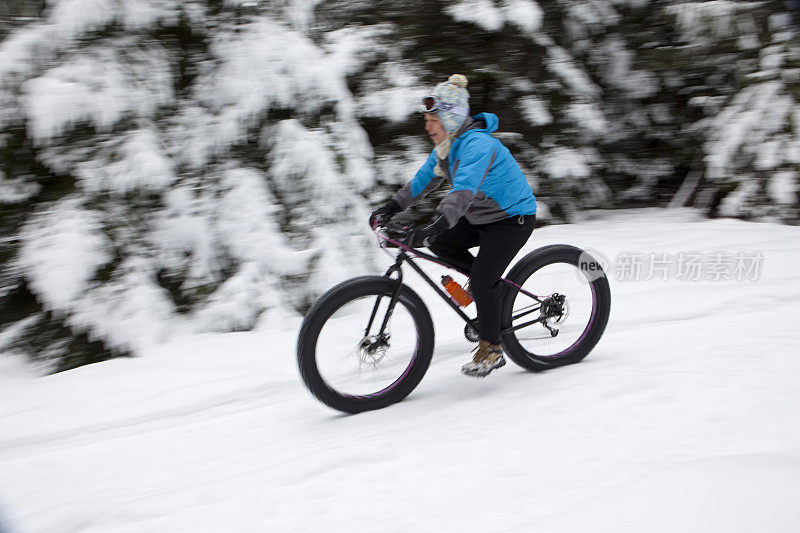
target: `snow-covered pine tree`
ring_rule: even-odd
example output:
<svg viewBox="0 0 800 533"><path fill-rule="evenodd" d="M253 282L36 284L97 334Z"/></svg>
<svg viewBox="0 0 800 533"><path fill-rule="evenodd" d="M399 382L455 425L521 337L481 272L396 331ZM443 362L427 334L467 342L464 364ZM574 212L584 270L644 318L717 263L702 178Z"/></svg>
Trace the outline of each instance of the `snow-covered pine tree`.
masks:
<svg viewBox="0 0 800 533"><path fill-rule="evenodd" d="M797 193L800 174L800 34L786 3L778 1L742 2L719 1L677 3L666 8L665 12L672 17L685 45L679 56L691 67L695 83L683 85L683 90L692 95L687 104L703 111L705 116L690 126L702 137L703 171L693 203L709 207L711 214L759 219L769 218L794 222L800 221L800 197Z"/></svg>
<svg viewBox="0 0 800 533"><path fill-rule="evenodd" d="M652 9L648 2L491 0L379 2L370 5L344 0L322 3L317 12L338 33L372 31L382 46L373 52L374 58L348 79L358 97L360 118L373 143L380 180L390 188L407 179L429 147L420 145L417 135L422 125L414 113L419 95L454 72L463 72L469 76L473 112L488 111L498 114L506 142L526 171L540 200L540 220L573 220L584 208L616 206L635 199L652 204L659 181L671 176L684 156L662 146L669 133L670 109L660 92L662 85L635 52L643 39L651 43L659 37L649 26ZM628 24L635 19L637 32L628 31Z"/></svg>
<svg viewBox="0 0 800 533"><path fill-rule="evenodd" d="M705 172L710 119L721 111L720 103L741 88L737 77L724 74L732 68L743 75L757 71L761 54L782 59L774 71L791 95L796 39L785 25L788 3L663 0L538 0L464 0L361 3L344 0L323 2L316 11L344 42L357 42L357 35L370 31L383 46L371 50L372 59L350 76L349 83L361 104L357 110L375 148L380 181L390 189L406 179L419 163L419 153L429 149L414 136L420 128L413 97L456 71L468 74L474 110L499 114L504 138L527 171L543 206L542 219L571 220L587 207L618 207L634 205L667 205L683 183L689 185ZM767 189L784 192L749 198L772 211L789 212L795 162L787 157ZM772 24L778 47L768 35L758 47L743 46L741 37L765 31ZM753 23L762 25L757 32L751 23L730 23L731 7L742 16L758 13ZM734 187L733 182L718 179L713 186L722 193ZM790 119L783 122L785 133L793 131Z"/></svg>
<svg viewBox="0 0 800 533"><path fill-rule="evenodd" d="M370 267L370 247L365 245L368 207L364 197L372 185L371 146L353 115L353 102L343 77L354 61L346 50L334 56L308 36L310 3L96 0L50 1L42 19L16 30L0 44L0 165L0 199L3 203L0 302L5 346L22 350L58 370L137 350L177 332L248 329L260 318L298 312L334 281Z"/></svg>
<svg viewBox="0 0 800 533"><path fill-rule="evenodd" d="M372 272L363 221L368 211L410 178L429 152L417 108L420 95L456 71L469 76L473 111L499 114L503 138L525 170L540 201L540 221L573 220L588 208L639 205L703 205L723 215L798 220L798 43L795 24L784 1L733 2L721 0L373 0L284 0L273 2L246 0L50 0L41 19L16 28L0 42L0 287L0 341L66 368L132 350L138 342L155 342L169 331L245 329L276 312L304 309L317 293L361 264ZM437 203L434 197L412 217L419 221Z"/></svg>

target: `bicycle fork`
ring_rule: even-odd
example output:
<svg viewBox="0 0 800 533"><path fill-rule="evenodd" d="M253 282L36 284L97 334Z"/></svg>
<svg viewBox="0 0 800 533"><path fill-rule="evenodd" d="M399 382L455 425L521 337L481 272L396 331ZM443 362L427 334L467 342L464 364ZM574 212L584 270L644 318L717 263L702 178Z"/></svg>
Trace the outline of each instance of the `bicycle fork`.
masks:
<svg viewBox="0 0 800 533"><path fill-rule="evenodd" d="M368 323L364 332L364 338L361 344L361 348L371 354L376 352L380 348L388 346L389 335L386 331L387 327L399 298L399 293L402 285L403 275L401 267L402 263L405 259L405 253L399 254L395 263L389 268L384 276L390 278L395 272L397 275L397 283L391 295L388 306L379 330L375 337L370 337L370 331L374 323L382 300L385 296L379 295L376 299Z"/></svg>

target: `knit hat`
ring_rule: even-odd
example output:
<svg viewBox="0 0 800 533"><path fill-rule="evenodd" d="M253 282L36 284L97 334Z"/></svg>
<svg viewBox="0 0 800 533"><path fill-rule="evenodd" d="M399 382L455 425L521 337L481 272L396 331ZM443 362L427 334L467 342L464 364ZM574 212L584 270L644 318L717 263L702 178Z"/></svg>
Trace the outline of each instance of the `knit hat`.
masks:
<svg viewBox="0 0 800 533"><path fill-rule="evenodd" d="M449 77L447 81L439 84L431 91L431 96L438 98L441 102L462 108L466 110L466 115L459 114L440 108L437 112L440 119L445 129L448 133L452 133L458 129L469 116L469 93L466 89L468 82L467 78L461 74L454 74Z"/></svg>

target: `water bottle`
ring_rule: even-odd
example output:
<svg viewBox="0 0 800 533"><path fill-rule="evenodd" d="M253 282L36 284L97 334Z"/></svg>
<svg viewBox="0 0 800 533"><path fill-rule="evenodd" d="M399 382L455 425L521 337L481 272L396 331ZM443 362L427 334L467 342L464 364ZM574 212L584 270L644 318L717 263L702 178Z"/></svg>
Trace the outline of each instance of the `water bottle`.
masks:
<svg viewBox="0 0 800 533"><path fill-rule="evenodd" d="M461 286L448 275L443 275L441 281L441 283L454 301L461 307L466 307L472 303L473 299Z"/></svg>

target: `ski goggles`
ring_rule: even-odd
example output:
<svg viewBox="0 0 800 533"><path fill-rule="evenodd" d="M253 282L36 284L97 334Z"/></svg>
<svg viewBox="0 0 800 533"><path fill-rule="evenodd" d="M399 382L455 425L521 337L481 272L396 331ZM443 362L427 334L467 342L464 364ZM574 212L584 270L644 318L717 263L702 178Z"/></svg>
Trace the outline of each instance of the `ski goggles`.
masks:
<svg viewBox="0 0 800 533"><path fill-rule="evenodd" d="M462 106L460 106L443 101L436 96L427 96L422 98L421 112L430 113L442 110L462 116L469 116L469 108Z"/></svg>

